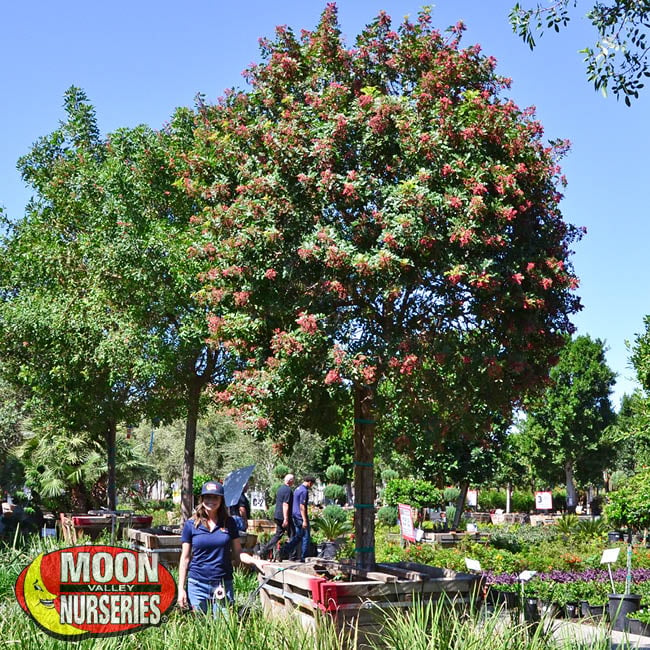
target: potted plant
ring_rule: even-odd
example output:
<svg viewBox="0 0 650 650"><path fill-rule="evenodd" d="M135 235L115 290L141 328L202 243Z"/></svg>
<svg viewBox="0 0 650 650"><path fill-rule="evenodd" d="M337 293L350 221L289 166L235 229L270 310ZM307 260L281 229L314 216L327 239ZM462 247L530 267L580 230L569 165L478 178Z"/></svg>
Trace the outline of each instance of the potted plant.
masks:
<svg viewBox="0 0 650 650"><path fill-rule="evenodd" d="M618 489L610 495L610 502L605 509L607 520L616 527L627 529L627 559L626 563L627 571L624 593L620 594L614 593L609 595L609 612L613 629L620 631L629 629L627 614L632 613L640 608L641 595L631 593L632 546L633 532L645 530L650 527L650 468L644 468L636 474L626 479Z"/></svg>
<svg viewBox="0 0 650 650"><path fill-rule="evenodd" d="M316 532L322 534L325 539L322 546L319 556L325 559L335 559L342 537L351 531L352 527L345 512L340 506L329 506L324 509L323 513L312 522L312 529Z"/></svg>

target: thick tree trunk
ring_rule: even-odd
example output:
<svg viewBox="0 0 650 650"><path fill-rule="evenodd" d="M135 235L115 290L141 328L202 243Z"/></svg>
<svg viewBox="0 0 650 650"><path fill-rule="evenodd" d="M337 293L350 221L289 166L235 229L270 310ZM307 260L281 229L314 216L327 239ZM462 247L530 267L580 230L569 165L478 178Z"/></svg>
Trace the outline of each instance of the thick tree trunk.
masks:
<svg viewBox="0 0 650 650"><path fill-rule="evenodd" d="M195 457L195 452L199 405L202 386L202 382L200 380L190 383L188 397L188 409L186 421L184 452L184 460L182 476L181 495L181 518L183 523L192 516L194 504L193 499L193 477Z"/></svg>
<svg viewBox="0 0 650 650"><path fill-rule="evenodd" d="M374 413L374 393L372 388L368 386L357 386L354 390L354 468L356 561L359 568L372 569L375 563L375 551L374 547L375 535L375 511L374 507L375 499L374 464L374 432L375 428Z"/></svg>
<svg viewBox="0 0 650 650"><path fill-rule="evenodd" d="M116 480L116 422L108 422L106 434L106 439L108 456L107 469L107 505L108 509L113 511L117 509Z"/></svg>
<svg viewBox="0 0 650 650"><path fill-rule="evenodd" d="M460 483L460 492L457 499L456 505L456 509L452 526L452 530L458 530L460 523L461 518L464 511L464 507L468 489L469 487L469 482L465 480Z"/></svg>
<svg viewBox="0 0 650 650"><path fill-rule="evenodd" d="M565 464L566 488L567 498L567 510L570 512L574 512L577 504L577 498L573 475L573 467L571 461L567 461Z"/></svg>

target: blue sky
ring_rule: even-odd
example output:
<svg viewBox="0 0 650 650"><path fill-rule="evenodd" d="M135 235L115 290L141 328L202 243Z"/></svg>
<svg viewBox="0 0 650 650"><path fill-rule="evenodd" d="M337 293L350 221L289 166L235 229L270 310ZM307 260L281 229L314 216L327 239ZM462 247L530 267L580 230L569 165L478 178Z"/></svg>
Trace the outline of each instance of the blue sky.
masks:
<svg viewBox="0 0 650 650"><path fill-rule="evenodd" d="M0 4L0 81L4 98L0 105L0 204L13 219L21 216L29 196L14 166L37 138L51 132L63 116L62 99L65 89L74 84L83 88L96 108L102 133L142 123L160 128L178 105L191 105L198 91L213 101L229 86L242 86L241 70L258 58L258 37L272 35L275 25L286 24L297 30L314 28L325 4L324 0L250 0L242 4L217 0L196 0L192 3L144 0L101 2L29 0ZM464 45L481 43L484 53L498 58L498 71L514 80L510 96L522 107L535 106L548 138L568 138L574 146L562 165L569 182L562 207L566 220L587 228L588 233L577 246L573 261L580 280L584 310L574 318L578 331L607 341L609 366L619 375L613 399L616 408L622 394L636 387L625 343L643 330L643 317L650 312L650 267L646 250L650 235L647 199L650 141L650 90L630 108L612 98L604 99L586 81L580 49L592 43L594 35L587 21L577 13L571 26L560 34L546 34L533 53L510 30L507 17L512 0L440 0L433 10L434 23L442 29L462 19L467 24ZM338 0L341 28L349 42L382 8L398 22L406 13L415 16L421 5L412 1ZM579 4L586 11L589 2Z"/></svg>

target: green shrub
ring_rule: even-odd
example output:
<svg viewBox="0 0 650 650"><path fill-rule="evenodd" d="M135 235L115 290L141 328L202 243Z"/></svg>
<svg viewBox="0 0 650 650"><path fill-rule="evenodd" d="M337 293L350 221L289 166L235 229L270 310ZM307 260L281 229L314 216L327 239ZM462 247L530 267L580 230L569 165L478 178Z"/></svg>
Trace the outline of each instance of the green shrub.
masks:
<svg viewBox="0 0 650 650"><path fill-rule="evenodd" d="M381 479L386 483L391 480L399 478L399 476L398 472L392 469L389 468L384 470L381 473Z"/></svg>
<svg viewBox="0 0 650 650"><path fill-rule="evenodd" d="M342 521L349 521L350 518L347 512L339 505L332 504L325 506L322 511L321 516L326 516L329 518L333 518Z"/></svg>
<svg viewBox="0 0 650 650"><path fill-rule="evenodd" d="M418 508L431 507L439 507L444 504L444 499L442 491L438 489L431 483L427 481L418 479L392 479L387 483L384 493L384 499L388 505L396 506L400 503L407 504Z"/></svg>
<svg viewBox="0 0 650 650"><path fill-rule="evenodd" d="M273 472L273 476L278 479L283 480L285 476L291 472L290 468L284 464L280 463L274 467Z"/></svg>
<svg viewBox="0 0 650 650"><path fill-rule="evenodd" d="M193 477L193 492L195 497L200 497L201 489L204 483L213 480L211 476L199 474L195 474Z"/></svg>
<svg viewBox="0 0 650 650"><path fill-rule="evenodd" d="M511 499L511 509L515 512L528 512L535 509L535 497L531 492L523 491L513 491Z"/></svg>
<svg viewBox="0 0 650 650"><path fill-rule="evenodd" d="M277 482L273 484L272 484L269 490L270 502L274 504L276 499L277 492L279 489L283 484L282 482Z"/></svg>
<svg viewBox="0 0 650 650"><path fill-rule="evenodd" d="M325 474L328 481L330 483L341 485L345 482L345 472L344 468L337 464L333 464L326 468Z"/></svg>
<svg viewBox="0 0 650 650"><path fill-rule="evenodd" d="M325 498L330 500L341 505L345 504L346 498L346 491L344 487L340 485L332 484L328 484L324 489L323 493Z"/></svg>
<svg viewBox="0 0 650 650"><path fill-rule="evenodd" d="M380 524L388 527L393 526L397 524L398 516L397 506L391 506L387 505L380 508L377 513L377 518Z"/></svg>
<svg viewBox="0 0 650 650"><path fill-rule="evenodd" d="M616 527L627 527L638 530L650 527L650 468L645 468L623 482L619 489L609 495L610 502L605 508L605 514L609 522Z"/></svg>
<svg viewBox="0 0 650 650"><path fill-rule="evenodd" d="M486 511L500 509L505 510L506 506L506 495L504 491L497 490L491 489L493 490L480 490L478 498L478 504L481 510Z"/></svg>
<svg viewBox="0 0 650 650"><path fill-rule="evenodd" d="M460 490L455 487L448 487L443 490L444 501L449 504L455 504L460 494Z"/></svg>

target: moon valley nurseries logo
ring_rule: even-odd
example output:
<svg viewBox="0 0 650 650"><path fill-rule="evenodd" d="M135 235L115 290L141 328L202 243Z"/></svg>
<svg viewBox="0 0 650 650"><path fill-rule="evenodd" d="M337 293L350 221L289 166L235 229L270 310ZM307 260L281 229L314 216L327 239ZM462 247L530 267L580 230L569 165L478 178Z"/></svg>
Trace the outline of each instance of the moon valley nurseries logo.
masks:
<svg viewBox="0 0 650 650"><path fill-rule="evenodd" d="M62 549L37 556L21 573L16 582L15 593L21 607L43 631L56 638L72 641L93 637L101 637L132 633L144 627L159 625L176 601L176 583L167 568L159 564L157 554L148 555L124 548L100 545L94 546L89 545Z"/></svg>

